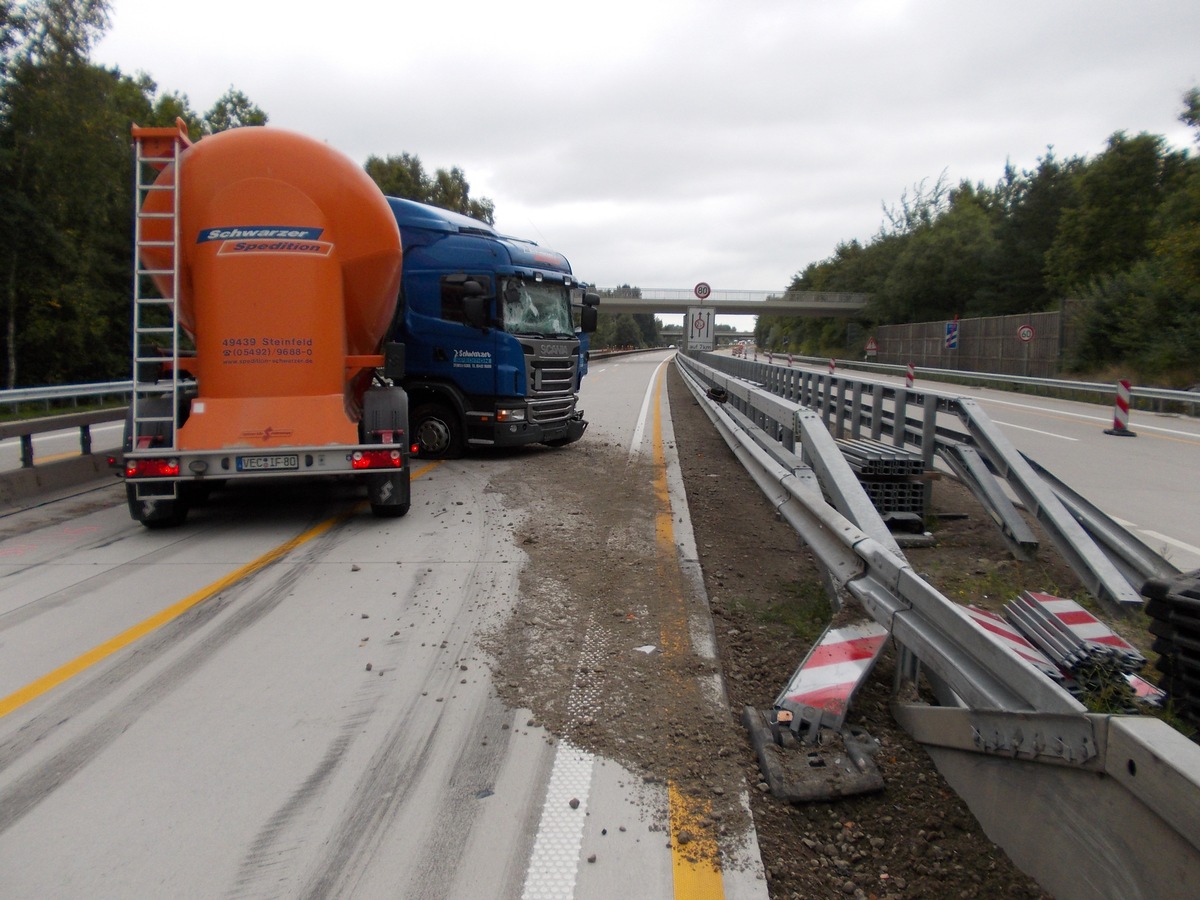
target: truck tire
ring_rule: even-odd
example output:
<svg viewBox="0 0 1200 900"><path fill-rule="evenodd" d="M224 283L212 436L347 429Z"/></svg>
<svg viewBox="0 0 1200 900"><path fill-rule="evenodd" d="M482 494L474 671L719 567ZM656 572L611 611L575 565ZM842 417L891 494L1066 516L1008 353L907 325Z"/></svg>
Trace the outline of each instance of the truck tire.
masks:
<svg viewBox="0 0 1200 900"><path fill-rule="evenodd" d="M191 505L183 490L183 485L175 485L178 496L158 498L150 497L136 498L136 485L125 483L127 503L131 518L150 529L177 527L185 522ZM164 399L152 399L145 402L147 415L170 415L171 403ZM128 413L125 421L123 447L128 451L136 444L133 433L132 413ZM162 424L151 424L150 435L160 441L165 437Z"/></svg>
<svg viewBox="0 0 1200 900"><path fill-rule="evenodd" d="M380 443L383 435L399 432L399 442L406 442L409 423L407 394L399 387L379 385L371 388L364 394L364 412L359 428L362 443ZM388 470L367 475L366 489L373 515L382 518L397 518L406 515L410 508L410 467L406 452L402 470Z"/></svg>
<svg viewBox="0 0 1200 900"><path fill-rule="evenodd" d="M411 504L410 471L407 467L401 472L369 475L366 480L368 497L373 515L379 518L398 518L408 514Z"/></svg>
<svg viewBox="0 0 1200 900"><path fill-rule="evenodd" d="M436 402L419 405L411 416L411 430L418 447L418 456L427 459L451 459L463 456L465 444L462 422L456 412L448 405Z"/></svg>
<svg viewBox="0 0 1200 900"><path fill-rule="evenodd" d="M127 504L132 518L147 528L154 529L177 527L185 522L190 508L187 500L182 497L157 499L153 498L136 499L134 485L126 485Z"/></svg>

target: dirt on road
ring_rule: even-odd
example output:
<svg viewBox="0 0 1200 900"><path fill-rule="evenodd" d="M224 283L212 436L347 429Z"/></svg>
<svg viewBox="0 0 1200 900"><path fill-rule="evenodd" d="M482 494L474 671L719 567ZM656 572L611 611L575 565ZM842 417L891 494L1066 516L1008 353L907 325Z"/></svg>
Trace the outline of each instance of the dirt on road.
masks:
<svg viewBox="0 0 1200 900"><path fill-rule="evenodd" d="M827 803L789 804L768 793L739 713L745 705L767 710L831 617L816 562L746 474L672 366L667 377L671 417L701 572L702 592L678 566L664 566L658 543L667 524L653 512L661 501L661 475L650 457L629 458L628 449L588 437L566 451L547 451L514 482L492 485L526 513L516 538L529 557L516 614L489 644L499 691L512 706L527 708L552 734L622 763L648 781L670 781L703 808L697 833L672 836L699 856L706 852L705 834L733 836L743 832L746 814L740 799L746 792L771 897L980 898L1045 896L988 838L924 753L891 719L892 660L887 652L853 705L846 722L865 730L881 744L875 758L886 784L881 792ZM912 566L950 598L997 609L1022 588L1075 596L1079 586L1069 569L1046 548L1032 564L1014 561L987 515L964 488L945 478L936 483L931 516L937 546L907 551Z"/></svg>

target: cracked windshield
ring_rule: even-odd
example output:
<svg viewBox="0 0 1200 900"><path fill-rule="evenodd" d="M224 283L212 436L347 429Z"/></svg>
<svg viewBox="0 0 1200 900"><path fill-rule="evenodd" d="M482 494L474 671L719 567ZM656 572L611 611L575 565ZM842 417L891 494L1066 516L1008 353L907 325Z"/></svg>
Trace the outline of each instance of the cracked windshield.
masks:
<svg viewBox="0 0 1200 900"><path fill-rule="evenodd" d="M519 279L505 279L502 284L505 329L508 333L543 336L571 337L574 333L569 294L565 286L559 283L529 282Z"/></svg>

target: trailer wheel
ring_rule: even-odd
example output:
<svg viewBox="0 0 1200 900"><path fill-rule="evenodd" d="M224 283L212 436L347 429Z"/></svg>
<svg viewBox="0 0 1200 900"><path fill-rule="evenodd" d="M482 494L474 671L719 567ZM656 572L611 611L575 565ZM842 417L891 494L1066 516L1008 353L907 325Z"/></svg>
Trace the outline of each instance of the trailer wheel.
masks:
<svg viewBox="0 0 1200 900"><path fill-rule="evenodd" d="M405 516L408 512L410 508L410 504L395 504L389 505L371 504L371 509L374 516L378 518L399 518Z"/></svg>
<svg viewBox="0 0 1200 900"><path fill-rule="evenodd" d="M125 486L128 508L132 519L151 529L176 527L185 523L192 502L180 485L175 486L179 496L158 498L150 497L136 498L136 486L127 482ZM156 398L146 401L146 414L161 416L170 415L171 407L169 400ZM133 432L132 411L126 415L122 447L127 451L131 450L136 443ZM165 438L164 427L161 423L151 423L148 429L152 440L161 444Z"/></svg>
<svg viewBox="0 0 1200 900"><path fill-rule="evenodd" d="M168 528L180 526L186 521L190 507L189 503L182 497L157 499L153 498L136 499L136 486L127 483L126 488L127 502L131 517L147 528L152 529Z"/></svg>
<svg viewBox="0 0 1200 900"><path fill-rule="evenodd" d="M368 497L373 515L378 518L398 518L408 514L411 504L410 471L407 465L402 472L396 473L369 475L366 480Z"/></svg>
<svg viewBox="0 0 1200 900"><path fill-rule="evenodd" d="M454 410L444 403L429 403L418 406L411 416L411 427L414 438L418 446L418 454L421 458L432 459L448 459L462 457L464 449L463 425Z"/></svg>

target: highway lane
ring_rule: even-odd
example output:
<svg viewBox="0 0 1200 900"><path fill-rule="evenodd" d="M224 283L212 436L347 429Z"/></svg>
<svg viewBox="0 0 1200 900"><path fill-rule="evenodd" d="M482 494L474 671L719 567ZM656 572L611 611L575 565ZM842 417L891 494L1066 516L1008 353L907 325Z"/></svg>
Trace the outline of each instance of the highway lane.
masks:
<svg viewBox="0 0 1200 900"><path fill-rule="evenodd" d="M646 786L610 761L581 758L497 699L482 644L515 604L525 559L513 536L526 511L508 507L493 482L519 478L528 459L514 453L417 467L412 512L401 520L374 520L354 494L336 484L299 489L272 483L218 494L179 530L149 531L129 520L118 484L0 521L0 895L77 897L188 896L613 897L672 897L683 882L676 854L642 832L607 836L605 866L588 865L583 849L605 821L663 822L671 812L666 787ZM593 425L584 441L643 442L671 451L665 393L649 390L664 355L594 368L583 395ZM752 858L717 888L730 898L766 896ZM557 792L556 774L583 803L573 810ZM661 429L644 426L658 409Z"/></svg>

